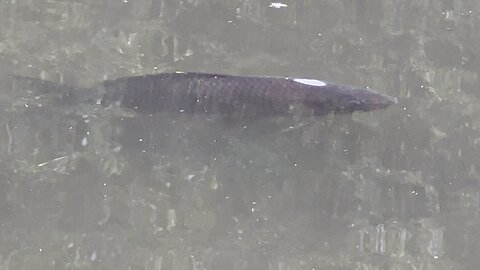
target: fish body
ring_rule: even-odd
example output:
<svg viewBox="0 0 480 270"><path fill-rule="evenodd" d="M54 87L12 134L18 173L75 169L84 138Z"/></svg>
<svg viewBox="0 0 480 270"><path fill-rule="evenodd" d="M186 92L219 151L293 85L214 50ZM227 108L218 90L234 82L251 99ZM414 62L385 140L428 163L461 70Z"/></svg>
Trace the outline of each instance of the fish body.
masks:
<svg viewBox="0 0 480 270"><path fill-rule="evenodd" d="M163 73L161 74L127 77L102 82L96 86L104 93L103 99L104 103L117 102L129 109L142 113L151 114L163 111L171 111L185 113L200 113L244 116L248 117L271 116L284 116L299 108L305 113L319 116L331 113L351 113L355 111L369 111L384 108L396 102L395 98L383 95L368 89L326 82L320 80L280 77L256 77L198 73Z"/></svg>
<svg viewBox="0 0 480 270"><path fill-rule="evenodd" d="M39 79L18 76L14 76L17 80L29 82L29 87L39 89L43 93L53 93L60 98L58 103L68 105L94 101L105 105L117 103L123 107L141 114L152 114L165 111L172 112L198 114L217 114L243 118L255 118L273 116L284 116L299 112L305 115L321 116L330 113L352 113L356 111L369 111L385 108L392 104L396 103L396 99L376 92L369 89L327 82L320 80L282 77L257 77L199 73L188 73L178 72L126 77L103 81L90 88L78 88Z"/></svg>

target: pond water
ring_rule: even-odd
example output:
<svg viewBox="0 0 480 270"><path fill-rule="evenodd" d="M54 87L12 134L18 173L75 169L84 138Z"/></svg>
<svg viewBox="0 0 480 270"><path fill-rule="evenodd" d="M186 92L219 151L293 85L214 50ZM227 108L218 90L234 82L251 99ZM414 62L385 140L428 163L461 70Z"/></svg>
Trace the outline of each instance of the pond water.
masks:
<svg viewBox="0 0 480 270"><path fill-rule="evenodd" d="M0 2L0 269L269 269L276 270L299 269L477 269L480 265L479 173L480 133L479 73L480 69L480 1L307 0L272 1L234 0L174 1L166 0L44 1L18 0ZM210 116L165 112L142 116L119 106L104 107L93 102L78 102L73 96L106 79L174 71L187 71L315 79L368 87L397 98L400 103L375 112L307 118L268 117L245 123ZM65 87L16 84L10 75L21 75L62 83Z"/></svg>

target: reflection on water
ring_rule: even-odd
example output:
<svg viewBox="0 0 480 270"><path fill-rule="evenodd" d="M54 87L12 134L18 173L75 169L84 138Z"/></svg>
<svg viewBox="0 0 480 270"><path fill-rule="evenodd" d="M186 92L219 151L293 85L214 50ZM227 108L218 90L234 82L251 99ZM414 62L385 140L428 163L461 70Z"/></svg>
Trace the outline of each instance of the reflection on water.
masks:
<svg viewBox="0 0 480 270"><path fill-rule="evenodd" d="M13 87L6 75L0 81L0 269L399 269L475 269L480 266L478 212L480 203L478 185L478 54L478 4L459 1L400 2L396 1L284 1L279 3L256 1L63 1L37 2L21 0L0 3L0 73L19 74L65 83L76 87L46 91L22 86ZM95 103L65 102L73 99L62 91L80 91L103 79L176 70L317 78L379 89L382 93L399 97L399 104L381 112L309 119L269 118L238 124L216 117L167 113L140 116L113 105L107 108Z"/></svg>

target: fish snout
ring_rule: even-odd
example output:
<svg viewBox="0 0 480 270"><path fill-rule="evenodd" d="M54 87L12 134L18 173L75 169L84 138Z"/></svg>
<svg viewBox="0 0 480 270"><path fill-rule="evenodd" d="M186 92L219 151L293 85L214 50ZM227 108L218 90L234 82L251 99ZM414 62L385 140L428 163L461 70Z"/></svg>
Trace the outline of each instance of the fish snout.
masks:
<svg viewBox="0 0 480 270"><path fill-rule="evenodd" d="M372 90L366 89L359 89L353 93L347 95L343 97L343 104L339 108L339 112L350 113L356 111L362 111L366 112L371 111L378 109L383 109L388 107L391 105L398 103L397 98L378 93Z"/></svg>
<svg viewBox="0 0 480 270"><path fill-rule="evenodd" d="M376 94L376 98L375 96L373 103L372 101L375 110L376 108L381 109L391 106L389 105L397 104L398 102L397 98L381 94L377 93Z"/></svg>

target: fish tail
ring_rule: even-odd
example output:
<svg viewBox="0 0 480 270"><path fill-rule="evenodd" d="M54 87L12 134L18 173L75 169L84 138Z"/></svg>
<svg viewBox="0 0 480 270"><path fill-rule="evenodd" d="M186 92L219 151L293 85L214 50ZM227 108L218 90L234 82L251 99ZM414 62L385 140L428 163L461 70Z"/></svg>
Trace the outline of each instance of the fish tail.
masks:
<svg viewBox="0 0 480 270"><path fill-rule="evenodd" d="M95 101L98 99L97 94L94 88L82 88L70 85L47 80L20 75L13 74L11 76L14 89L19 89L19 91L26 91L36 95L45 95L57 99L61 105L68 105L77 104L89 101Z"/></svg>

